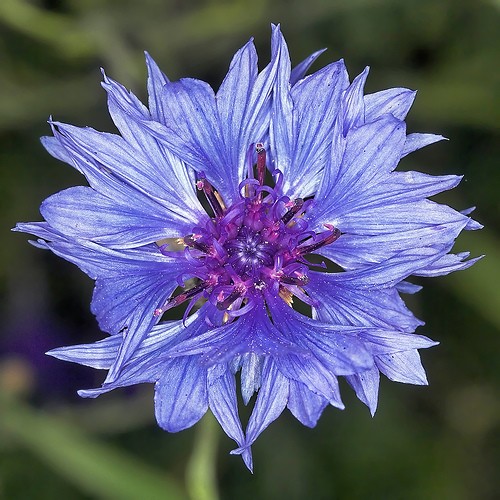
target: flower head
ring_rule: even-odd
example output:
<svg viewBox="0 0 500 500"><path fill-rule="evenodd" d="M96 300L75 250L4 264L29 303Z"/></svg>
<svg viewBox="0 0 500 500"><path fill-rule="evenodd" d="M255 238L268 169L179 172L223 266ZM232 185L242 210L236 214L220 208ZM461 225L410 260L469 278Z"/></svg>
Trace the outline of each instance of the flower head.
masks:
<svg viewBox="0 0 500 500"><path fill-rule="evenodd" d="M104 74L110 113L121 135L114 135L51 121L53 136L42 139L49 153L78 169L90 184L59 192L44 201L40 210L46 222L19 224L16 229L38 235L36 246L46 248L72 262L97 281L91 307L107 337L94 344L65 347L48 352L55 357L110 371L101 388L79 391L82 396L93 397L118 387L145 382L156 383L155 408L159 425L172 433L193 425L210 408L248 466L252 468L251 446L260 433L287 408L305 425L313 427L327 404L343 408L337 377L345 376L359 398L375 413L380 372L396 382L427 384L418 351L436 343L412 332L422 323L407 309L399 294L419 291L405 279L412 275L437 276L468 267L477 260L449 253L460 231L482 227L465 213L426 199L459 184L460 177L394 171L402 157L443 137L426 134L406 134L404 119L414 99L414 92L399 88L363 95L367 69L350 83L343 60L333 63L306 77L305 73L321 52L315 53L291 71L287 47L279 28L273 25L271 62L259 74L252 40L236 53L218 93L202 81L187 78L171 83L147 54L149 107ZM244 431L236 407L238 389L246 405L253 399L253 410ZM163 319L167 310L179 311L179 320ZM241 388L236 388L235 373L240 372Z"/></svg>

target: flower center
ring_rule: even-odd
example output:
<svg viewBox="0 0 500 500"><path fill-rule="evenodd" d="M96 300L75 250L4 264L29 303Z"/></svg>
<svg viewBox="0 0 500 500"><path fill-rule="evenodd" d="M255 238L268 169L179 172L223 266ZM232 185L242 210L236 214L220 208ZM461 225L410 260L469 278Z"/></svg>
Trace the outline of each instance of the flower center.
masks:
<svg viewBox="0 0 500 500"><path fill-rule="evenodd" d="M310 264L304 256L334 241L341 235L340 231L331 225L326 225L326 230L319 233L312 232L303 216L312 202L298 198L293 200L280 194L282 175L276 171L276 182L273 187L264 185L265 161L265 152L261 144L257 144L257 179L249 178L240 185L241 193L240 200L227 208L219 194L203 175L199 176L196 183L198 190L202 192L214 214L206 224L194 227L193 232L180 240L185 247L183 255L177 252L178 257L185 260L186 270L182 277L190 276L196 279L196 284L170 299L160 308L155 311L156 316L190 299L185 317L199 298L207 299L221 314L221 323L226 322L251 310L258 300L265 300L265 293L272 293L291 303L294 296L307 303L313 305L304 288L309 281L308 274ZM162 245L161 251L169 255L168 245Z"/></svg>
<svg viewBox="0 0 500 500"><path fill-rule="evenodd" d="M262 267L268 267L272 266L274 262L275 246L263 239L259 232L255 232L246 227L241 227L236 238L225 242L224 246L229 256L228 261L234 268L239 275L258 276Z"/></svg>

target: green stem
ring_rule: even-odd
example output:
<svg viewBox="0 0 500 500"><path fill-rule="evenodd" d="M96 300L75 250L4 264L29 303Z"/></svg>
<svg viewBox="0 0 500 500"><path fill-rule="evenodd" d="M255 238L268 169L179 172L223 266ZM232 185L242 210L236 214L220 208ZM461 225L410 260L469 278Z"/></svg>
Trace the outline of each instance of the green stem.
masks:
<svg viewBox="0 0 500 500"><path fill-rule="evenodd" d="M186 475L186 485L189 496L193 500L219 500L216 475L216 461L219 426L212 414L207 412L198 426L193 451L187 466Z"/></svg>

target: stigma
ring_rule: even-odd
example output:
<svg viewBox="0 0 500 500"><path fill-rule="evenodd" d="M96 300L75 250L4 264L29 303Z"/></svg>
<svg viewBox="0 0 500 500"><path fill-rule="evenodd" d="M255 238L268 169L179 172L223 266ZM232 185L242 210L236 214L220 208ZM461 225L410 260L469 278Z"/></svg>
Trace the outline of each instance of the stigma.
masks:
<svg viewBox="0 0 500 500"><path fill-rule="evenodd" d="M198 300L211 302L224 324L248 312L260 301L265 301L266 294L271 293L282 298L290 306L295 296L309 304L313 302L307 295L308 273L311 265L305 257L334 242L341 236L341 230L327 223L323 232L314 232L308 227L306 213L311 206L311 200L305 201L300 198L290 199L281 192L283 175L277 170L270 177L266 164L266 151L263 143L256 143L255 148L256 162L254 168L249 168L249 177L240 184L240 198L228 207L220 194L203 173L197 174L196 187L212 213L207 222L194 227L192 233L179 240L184 247L184 252L174 252L179 258L185 260L187 270L182 276L191 275L195 284L182 290L155 310L155 316L160 316L168 310L188 301L185 317Z"/></svg>

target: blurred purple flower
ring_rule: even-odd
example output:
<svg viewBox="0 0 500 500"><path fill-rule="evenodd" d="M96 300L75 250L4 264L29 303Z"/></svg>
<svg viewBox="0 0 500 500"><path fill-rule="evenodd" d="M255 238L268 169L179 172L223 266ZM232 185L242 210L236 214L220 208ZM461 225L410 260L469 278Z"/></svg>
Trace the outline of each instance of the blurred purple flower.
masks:
<svg viewBox="0 0 500 500"><path fill-rule="evenodd" d="M115 388L145 382L156 383L155 407L158 424L172 433L194 425L210 407L226 433L239 444L232 453L240 454L252 470L251 446L261 432L287 408L305 425L313 427L327 404L343 408L337 377L344 375L360 399L376 412L380 371L392 380L416 384L427 384L417 349L436 345L432 340L412 333L420 323L405 306L399 292L413 293L420 288L405 281L409 275L435 276L470 267L476 260L448 253L461 230L482 227L465 214L426 199L459 184L461 177L394 171L402 157L443 137L429 134L406 134L404 120L416 93L399 87L364 96L367 69L350 83L343 61L335 62L308 76L304 76L321 50L291 70L287 47L279 28L273 25L271 61L259 74L255 47L251 40L236 54L217 94L204 82L190 78L171 83L147 54L149 109L116 82L103 75L110 113L121 136L51 121L54 136L42 139L47 151L81 171L91 187L73 187L49 197L40 208L46 222L19 224L16 229L39 236L35 244L71 261L97 281L91 307L102 329L111 335L96 343L59 348L48 352L55 357L110 371L101 388L79 391L82 396L93 397ZM257 393L245 432L238 415L235 373L241 372L241 394L245 405ZM183 319L162 321L163 313L184 303Z"/></svg>

